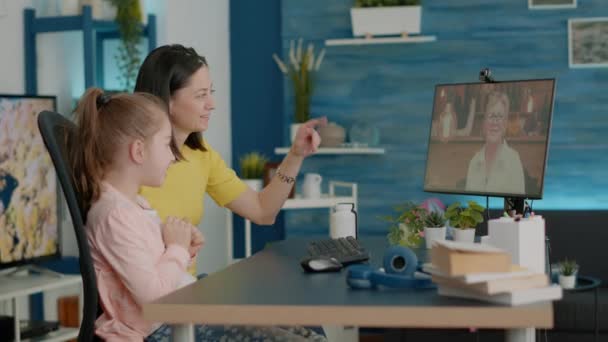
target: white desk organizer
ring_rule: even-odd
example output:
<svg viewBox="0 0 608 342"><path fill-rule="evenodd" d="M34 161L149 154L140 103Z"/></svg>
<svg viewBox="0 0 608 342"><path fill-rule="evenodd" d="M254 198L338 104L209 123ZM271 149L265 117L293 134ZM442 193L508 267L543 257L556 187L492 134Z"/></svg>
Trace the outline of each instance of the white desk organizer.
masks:
<svg viewBox="0 0 608 342"><path fill-rule="evenodd" d="M490 220L488 223L489 243L497 247L505 250L511 254L513 263L540 273L545 273L545 220L540 216L534 216L516 221L512 218L504 217L497 219Z"/></svg>

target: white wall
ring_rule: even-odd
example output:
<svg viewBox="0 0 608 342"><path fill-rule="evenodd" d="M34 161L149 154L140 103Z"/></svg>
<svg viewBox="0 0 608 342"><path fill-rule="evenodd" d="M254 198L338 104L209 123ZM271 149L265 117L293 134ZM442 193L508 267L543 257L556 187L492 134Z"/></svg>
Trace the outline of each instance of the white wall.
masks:
<svg viewBox="0 0 608 342"><path fill-rule="evenodd" d="M231 160L230 102L229 33L229 0L170 0L170 5L166 6L165 16L163 24L164 28L159 23L159 45L170 43L178 43L192 47L200 54L206 57L209 64L215 90L216 110L212 115L209 130L203 134L213 148L217 150L229 165ZM213 272L227 265L226 238L226 209L220 208L206 195L205 204L206 212L205 217L200 227L206 238L206 244L198 257L198 271L208 273Z"/></svg>

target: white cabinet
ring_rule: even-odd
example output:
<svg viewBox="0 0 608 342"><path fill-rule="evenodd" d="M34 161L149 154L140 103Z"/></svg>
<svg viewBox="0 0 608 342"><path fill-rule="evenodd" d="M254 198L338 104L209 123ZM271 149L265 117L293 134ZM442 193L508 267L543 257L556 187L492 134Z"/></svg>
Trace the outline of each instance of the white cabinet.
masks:
<svg viewBox="0 0 608 342"><path fill-rule="evenodd" d="M297 194L295 198L286 200L281 210L311 209L328 208L331 212L331 208L338 203L354 203L356 211L358 204L358 192L356 183L333 181L329 181L329 193L323 195L319 198L304 198ZM230 211L228 211L229 221L229 226L227 242L228 258L230 263L236 261L233 257L233 245L232 216ZM245 218L245 257L251 256L252 245L251 234L251 221ZM341 192L340 188L351 194L345 196L336 194ZM263 227L258 229L264 229Z"/></svg>
<svg viewBox="0 0 608 342"><path fill-rule="evenodd" d="M26 269L22 271L7 273L0 275L0 302L11 301L12 309L12 317L20 318L19 306L19 302L32 294L56 289L64 287L71 287L82 284L82 278L78 275L66 275L42 269L31 273ZM78 328L71 328L61 327L60 329L41 337L25 340L28 341L64 341L75 339L78 335ZM15 342L21 341L20 334L19 319L15 319ZM81 289L79 297L79 314L81 314L83 300Z"/></svg>

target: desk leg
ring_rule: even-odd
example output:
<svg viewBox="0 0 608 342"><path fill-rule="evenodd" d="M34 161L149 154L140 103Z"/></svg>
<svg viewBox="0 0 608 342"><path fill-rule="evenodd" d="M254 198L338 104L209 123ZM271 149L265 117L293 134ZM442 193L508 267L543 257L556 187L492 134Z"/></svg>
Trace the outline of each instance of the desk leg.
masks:
<svg viewBox="0 0 608 342"><path fill-rule="evenodd" d="M520 329L511 329L506 331L506 342L535 342L535 328L522 328Z"/></svg>
<svg viewBox="0 0 608 342"><path fill-rule="evenodd" d="M252 252L251 225L251 221L247 219L245 219L245 258L250 257Z"/></svg>
<svg viewBox="0 0 608 342"><path fill-rule="evenodd" d="M195 342L195 332L193 324L182 324L178 325L172 325L173 337L173 342Z"/></svg>

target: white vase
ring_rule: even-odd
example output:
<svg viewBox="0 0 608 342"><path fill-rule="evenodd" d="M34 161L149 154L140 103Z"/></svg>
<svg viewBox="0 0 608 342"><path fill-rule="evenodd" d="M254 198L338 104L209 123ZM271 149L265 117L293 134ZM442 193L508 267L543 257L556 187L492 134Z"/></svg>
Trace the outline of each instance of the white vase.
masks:
<svg viewBox="0 0 608 342"><path fill-rule="evenodd" d="M475 234L475 229L473 228L468 228L462 229L457 228L453 229L453 237L454 241L463 242L473 243L474 242Z"/></svg>
<svg viewBox="0 0 608 342"><path fill-rule="evenodd" d="M252 189L257 192L261 191L263 188L263 180L261 179L243 179L243 182L249 186Z"/></svg>
<svg viewBox="0 0 608 342"><path fill-rule="evenodd" d="M562 288L567 289L571 289L575 288L576 284L576 274L571 275L567 276L560 274L558 278L559 278L559 283Z"/></svg>
<svg viewBox="0 0 608 342"><path fill-rule="evenodd" d="M446 236L446 228L445 226L443 227L425 227L424 230L424 235L426 243L426 247L427 249L431 249L432 247L433 241L440 240L445 240Z"/></svg>
<svg viewBox="0 0 608 342"><path fill-rule="evenodd" d="M292 144L295 140L296 134L298 130L301 125L302 124L291 124L290 129L290 141Z"/></svg>
<svg viewBox="0 0 608 342"><path fill-rule="evenodd" d="M375 35L408 34L419 34L421 30L421 14L422 10L421 6L392 6L388 7L358 8L351 8L351 20L353 36Z"/></svg>

